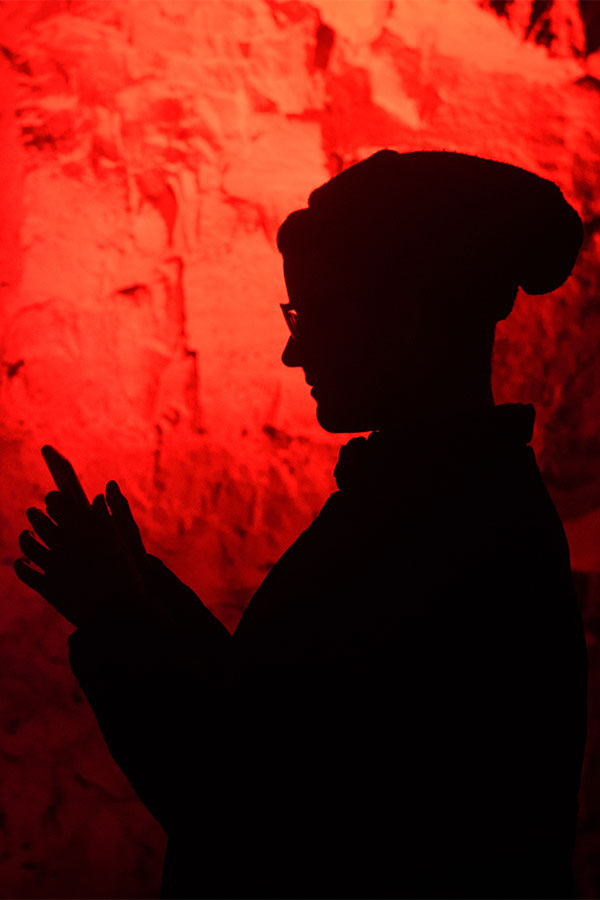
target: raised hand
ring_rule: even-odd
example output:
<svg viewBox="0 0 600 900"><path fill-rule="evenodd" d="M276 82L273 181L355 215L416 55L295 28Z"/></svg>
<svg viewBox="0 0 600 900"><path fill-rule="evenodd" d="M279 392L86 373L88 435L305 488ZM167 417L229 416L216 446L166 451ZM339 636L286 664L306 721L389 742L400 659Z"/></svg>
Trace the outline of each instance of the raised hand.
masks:
<svg viewBox="0 0 600 900"><path fill-rule="evenodd" d="M118 616L126 611L142 609L147 596L150 578L150 567L139 531L125 498L114 481L108 483L106 500L100 493L90 504L71 464L52 447L44 446L42 453L58 489L47 494L45 499L46 513L34 507L27 510L27 516L34 531L23 531L19 537L19 544L26 558L15 561L15 570L18 577L47 600L73 625L79 626L99 613Z"/></svg>

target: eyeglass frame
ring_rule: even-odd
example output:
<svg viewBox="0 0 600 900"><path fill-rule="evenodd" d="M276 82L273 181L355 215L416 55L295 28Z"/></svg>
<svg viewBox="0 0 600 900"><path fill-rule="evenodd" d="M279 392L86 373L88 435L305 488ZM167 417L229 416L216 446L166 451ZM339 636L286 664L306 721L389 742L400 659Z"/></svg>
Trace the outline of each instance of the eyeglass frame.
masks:
<svg viewBox="0 0 600 900"><path fill-rule="evenodd" d="M281 303L280 307L293 340L298 340L298 322L299 314L293 302L289 302L287 303Z"/></svg>
<svg viewBox="0 0 600 900"><path fill-rule="evenodd" d="M296 340L298 333L298 324L297 326L298 315L297 311L293 303L289 302L284 304L280 304L280 307L284 316L286 323L293 339Z"/></svg>

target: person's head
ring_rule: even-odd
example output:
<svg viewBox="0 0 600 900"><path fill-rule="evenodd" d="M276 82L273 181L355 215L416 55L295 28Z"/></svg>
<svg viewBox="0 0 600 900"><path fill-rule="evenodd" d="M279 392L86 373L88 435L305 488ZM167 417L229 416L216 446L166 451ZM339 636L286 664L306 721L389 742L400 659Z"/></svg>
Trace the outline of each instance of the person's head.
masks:
<svg viewBox="0 0 600 900"><path fill-rule="evenodd" d="M460 402L466 410L491 402L490 372L495 323L510 313L519 286L533 294L550 292L565 281L573 267L583 236L581 221L555 184L514 166L455 153L438 152L398 153L385 149L343 172L310 194L308 209L294 211L282 225L278 235L295 336L290 337L282 358L287 366L302 366L317 402L317 417L322 427L331 432L365 431L386 426L431 408L438 414Z"/></svg>

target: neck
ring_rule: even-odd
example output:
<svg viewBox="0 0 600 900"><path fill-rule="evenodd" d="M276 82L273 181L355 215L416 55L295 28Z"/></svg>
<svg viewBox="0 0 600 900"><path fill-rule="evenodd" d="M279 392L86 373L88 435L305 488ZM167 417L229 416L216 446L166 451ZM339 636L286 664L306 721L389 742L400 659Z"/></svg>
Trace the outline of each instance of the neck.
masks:
<svg viewBox="0 0 600 900"><path fill-rule="evenodd" d="M389 414L382 417L377 429L396 434L419 433L446 429L450 423L468 419L493 408L495 404L491 385L489 381L477 385L472 382L458 390L448 383L443 383L429 394L410 397L397 398Z"/></svg>

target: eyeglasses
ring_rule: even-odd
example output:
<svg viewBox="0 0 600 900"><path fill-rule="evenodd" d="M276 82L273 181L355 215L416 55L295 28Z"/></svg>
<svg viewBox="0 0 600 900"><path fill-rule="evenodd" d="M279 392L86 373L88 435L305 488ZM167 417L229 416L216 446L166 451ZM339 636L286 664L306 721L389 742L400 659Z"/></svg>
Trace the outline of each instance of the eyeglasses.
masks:
<svg viewBox="0 0 600 900"><path fill-rule="evenodd" d="M298 330L298 326L297 322L298 318L298 314L292 303L287 303L285 304L280 304L281 309L288 327L292 336L292 338L297 339Z"/></svg>

